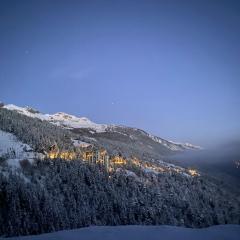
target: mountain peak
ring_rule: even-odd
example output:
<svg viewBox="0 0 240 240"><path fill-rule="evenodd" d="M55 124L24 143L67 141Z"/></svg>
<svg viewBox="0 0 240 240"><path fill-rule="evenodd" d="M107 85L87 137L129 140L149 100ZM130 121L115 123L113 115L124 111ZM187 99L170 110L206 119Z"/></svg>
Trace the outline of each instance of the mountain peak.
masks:
<svg viewBox="0 0 240 240"><path fill-rule="evenodd" d="M13 104L9 104L2 107L10 110L14 110L29 117L38 118L49 122L55 125L70 129L83 129L81 128L89 129L93 133L102 133L111 131L112 132L116 132L120 133L124 135L127 129L133 129L138 132L141 132L142 134L147 136L154 141L160 144L173 151L189 150L194 149L201 149L201 147L188 143L178 143L166 140L156 136L150 134L140 129L135 128L131 128L124 126L101 124L96 123L85 117L79 117L63 112L58 112L54 114L44 114L30 107L19 107ZM129 136L132 137L134 136Z"/></svg>
<svg viewBox="0 0 240 240"><path fill-rule="evenodd" d="M57 118L70 119L78 118L76 116L72 115L62 112L58 112L52 115L53 116Z"/></svg>

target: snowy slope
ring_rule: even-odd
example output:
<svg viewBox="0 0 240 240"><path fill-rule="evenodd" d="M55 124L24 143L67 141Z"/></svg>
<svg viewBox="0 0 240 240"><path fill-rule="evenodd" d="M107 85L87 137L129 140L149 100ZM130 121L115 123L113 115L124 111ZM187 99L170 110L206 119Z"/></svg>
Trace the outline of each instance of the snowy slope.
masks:
<svg viewBox="0 0 240 240"><path fill-rule="evenodd" d="M20 113L30 117L38 118L42 120L48 120L48 116L47 114L43 114L39 112L36 111L36 112L31 111L31 108L27 107L19 107L15 105L11 104L7 104L9 105L4 105L3 108L5 108L9 110L14 110Z"/></svg>
<svg viewBox="0 0 240 240"><path fill-rule="evenodd" d="M16 138L13 134L5 132L1 130L0 131L0 157L5 157L8 159L8 163L11 165L15 166L19 166L19 161L25 159L29 159L30 161L37 156L40 157L40 153L37 153L33 152L33 151L29 145L23 143Z"/></svg>
<svg viewBox="0 0 240 240"><path fill-rule="evenodd" d="M46 120L54 124L68 128L90 128L96 131L97 132L103 132L106 130L107 126L107 125L102 124L98 124L91 121L88 118L82 117L81 118L71 115L61 112L51 115L45 115L47 119Z"/></svg>
<svg viewBox="0 0 240 240"><path fill-rule="evenodd" d="M147 135L154 141L164 145L165 146L170 149L174 151L178 151L182 149L190 149L188 150L195 149L199 149L199 150L203 148L199 146L198 146L188 143L179 143L168 140L168 141L165 140L156 136L149 134Z"/></svg>
<svg viewBox="0 0 240 240"><path fill-rule="evenodd" d="M61 112L53 114L44 114L36 111L36 112L32 111L33 109L26 107L25 108L16 106L12 104L7 104L9 105L4 105L3 108L5 108L9 110L14 110L20 113L30 117L39 118L39 119L49 121L50 123L68 128L89 128L94 130L97 132L103 132L107 129L107 125L103 124L98 124L93 122L87 118L83 117L78 117L68 114Z"/></svg>
<svg viewBox="0 0 240 240"><path fill-rule="evenodd" d="M142 240L204 240L238 240L240 235L240 225L220 225L202 229L195 229L179 227L171 226L117 226L91 227L73 230L61 231L52 233L33 236L19 237L9 238L7 239L24 240L89 240L135 240L133 239Z"/></svg>
<svg viewBox="0 0 240 240"><path fill-rule="evenodd" d="M61 112L53 114L44 114L37 111L31 108L27 107L23 108L24 107L19 107L12 104L2 106L9 110L14 110L18 112L27 116L37 118L48 121L53 124L66 128L73 129L88 129L94 133L103 133L108 132L106 133L113 132L118 133L124 135L128 135L129 130L132 130L146 136L155 142L160 144L172 151L178 151L196 149L201 149L201 147L197 146L187 143L177 143L170 141L168 141L158 137L145 132L145 131L135 128L131 128L123 126L112 125L102 124L98 124L93 122L87 118L83 117L78 117L68 114ZM133 135L129 135L129 137L133 138Z"/></svg>

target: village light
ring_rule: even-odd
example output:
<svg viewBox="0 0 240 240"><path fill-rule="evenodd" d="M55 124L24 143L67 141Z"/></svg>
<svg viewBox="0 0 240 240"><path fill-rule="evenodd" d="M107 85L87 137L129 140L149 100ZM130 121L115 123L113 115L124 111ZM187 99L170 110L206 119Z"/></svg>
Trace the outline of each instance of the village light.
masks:
<svg viewBox="0 0 240 240"><path fill-rule="evenodd" d="M188 172L189 172L191 176L199 176L200 174L194 169L189 169Z"/></svg>

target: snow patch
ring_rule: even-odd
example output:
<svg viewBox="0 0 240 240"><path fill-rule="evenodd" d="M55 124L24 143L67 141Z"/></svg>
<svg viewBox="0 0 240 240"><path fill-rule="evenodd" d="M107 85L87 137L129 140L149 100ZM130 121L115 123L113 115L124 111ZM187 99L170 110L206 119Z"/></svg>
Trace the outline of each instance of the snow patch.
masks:
<svg viewBox="0 0 240 240"><path fill-rule="evenodd" d="M28 145L23 143L16 138L16 136L10 133L0 130L0 155L1 157L5 157L7 160L8 164L14 167L19 167L19 161L24 159L28 159L31 162L35 158L42 158L42 154L34 152L32 148Z"/></svg>
<svg viewBox="0 0 240 240"><path fill-rule="evenodd" d="M78 140L73 139L72 142L73 140L73 145L76 147L82 147L83 148L91 146L91 144Z"/></svg>

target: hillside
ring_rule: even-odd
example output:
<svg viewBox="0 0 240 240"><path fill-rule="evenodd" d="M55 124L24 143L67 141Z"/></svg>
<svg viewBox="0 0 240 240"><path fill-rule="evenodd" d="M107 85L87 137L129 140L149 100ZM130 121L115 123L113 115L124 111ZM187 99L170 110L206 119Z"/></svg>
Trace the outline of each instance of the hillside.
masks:
<svg viewBox="0 0 240 240"><path fill-rule="evenodd" d="M188 150L198 150L202 148L188 143L180 144L182 143L175 143L150 134L140 129L117 125L97 124L84 117L80 118L75 116L64 113L48 114L44 114L29 107L24 108L9 104L2 107L1 111L8 110L14 113L18 113L22 115L36 120L40 120L46 124L47 122L72 132L74 137L85 142L93 144L99 147L103 147L108 150L109 154L117 154L119 153L126 157L135 156L148 161L157 161L163 156L176 153L176 152Z"/></svg>
<svg viewBox="0 0 240 240"><path fill-rule="evenodd" d="M108 126L100 131L89 127L76 128L63 125L43 118L42 114L32 109L24 109L25 113L0 107L1 152L0 171L0 235L7 236L14 236L36 234L83 227L94 225L169 225L201 228L218 224L239 224L240 208L239 197L217 182L211 181L207 176L192 169L185 168L162 161L161 157L190 148L188 144L185 148L181 145L159 138L150 135L142 130L120 126ZM104 161L100 160L104 152ZM13 160L19 164L10 164ZM87 153L94 157L89 159ZM51 154L52 149L58 151ZM93 161L96 155L100 156ZM105 159L109 160L106 166ZM8 153L16 152L12 155Z"/></svg>
<svg viewBox="0 0 240 240"><path fill-rule="evenodd" d="M219 224L239 224L239 214L240 204L235 197L225 189L202 177L187 177L181 174L164 172L160 173L146 172L133 165L128 165L111 172L106 171L103 166L96 164L86 164L79 160L68 161L59 159L46 159L44 160L37 160L32 164L25 162L21 164L21 168L13 171L8 165L1 165L0 178L1 189L0 194L1 203L0 220L0 233L10 236L36 234L74 228L84 227L92 225L134 225L138 224L151 225L161 225L161 224L192 227L204 227Z"/></svg>

